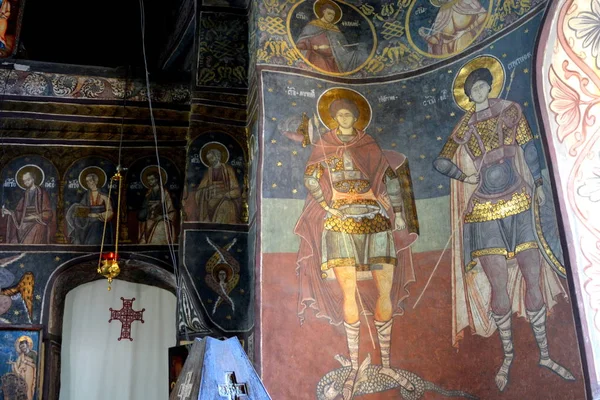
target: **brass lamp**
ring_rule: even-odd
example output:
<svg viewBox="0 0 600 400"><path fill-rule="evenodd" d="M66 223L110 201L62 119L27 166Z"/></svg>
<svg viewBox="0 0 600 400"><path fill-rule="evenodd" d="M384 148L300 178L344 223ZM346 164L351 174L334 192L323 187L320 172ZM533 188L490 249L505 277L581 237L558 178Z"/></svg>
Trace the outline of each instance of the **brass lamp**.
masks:
<svg viewBox="0 0 600 400"><path fill-rule="evenodd" d="M116 219L116 227L115 248L114 252L103 253L104 241L106 233L106 226L109 221L105 218L102 241L100 252L100 258L98 263L97 272L108 280L108 291L111 291L111 284L114 278L118 276L120 272L120 268L118 264L119 225L120 221L121 199L121 187L122 177L121 173L122 169L120 165L119 165L115 174L111 179L111 183L109 187L109 193L108 198L110 198L113 182L118 182L117 188L118 188Z"/></svg>
<svg viewBox="0 0 600 400"><path fill-rule="evenodd" d="M97 269L98 273L108 279L108 285L109 283L108 289L110 292L113 278L119 275L120 269L117 258L115 253L111 252L102 255L102 260L100 264Z"/></svg>

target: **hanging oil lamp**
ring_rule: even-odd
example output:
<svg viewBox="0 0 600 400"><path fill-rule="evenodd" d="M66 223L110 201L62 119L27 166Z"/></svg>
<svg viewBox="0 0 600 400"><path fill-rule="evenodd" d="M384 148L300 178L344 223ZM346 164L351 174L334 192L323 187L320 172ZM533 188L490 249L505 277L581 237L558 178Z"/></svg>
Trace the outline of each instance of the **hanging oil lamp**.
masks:
<svg viewBox="0 0 600 400"><path fill-rule="evenodd" d="M118 264L118 259L115 253L110 252L108 253L103 253L101 257L101 261L98 267L97 272L108 280L108 291L112 290L111 289L111 284L113 279L118 276L120 272L120 268Z"/></svg>
<svg viewBox="0 0 600 400"><path fill-rule="evenodd" d="M100 252L100 257L97 269L97 272L108 280L108 291L111 291L111 284L114 278L118 276L120 272L120 268L118 264L119 227L120 221L121 199L121 189L122 177L121 173L122 169L120 165L117 167L117 171L110 181L109 192L108 198L110 199L111 191L113 186L113 182L117 182L117 186L118 194L117 199L116 224L115 247L114 252L103 253L106 230L107 219L105 218L102 241Z"/></svg>

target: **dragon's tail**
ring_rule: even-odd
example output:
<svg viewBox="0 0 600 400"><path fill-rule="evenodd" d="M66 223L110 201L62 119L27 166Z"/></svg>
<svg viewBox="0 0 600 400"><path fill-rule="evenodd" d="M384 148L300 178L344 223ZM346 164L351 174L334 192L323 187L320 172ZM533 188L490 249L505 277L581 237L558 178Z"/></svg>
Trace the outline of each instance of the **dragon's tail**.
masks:
<svg viewBox="0 0 600 400"><path fill-rule="evenodd" d="M458 390L450 390L444 389L431 382L425 381L425 390L432 391L436 392L444 396L449 397L461 397L473 400L478 400L478 397L472 395L466 392Z"/></svg>

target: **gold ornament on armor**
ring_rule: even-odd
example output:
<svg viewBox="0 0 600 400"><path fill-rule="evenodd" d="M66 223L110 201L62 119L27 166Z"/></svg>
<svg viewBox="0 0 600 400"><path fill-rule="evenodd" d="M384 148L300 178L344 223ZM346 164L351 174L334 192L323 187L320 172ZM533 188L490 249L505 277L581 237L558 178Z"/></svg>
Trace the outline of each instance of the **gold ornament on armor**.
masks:
<svg viewBox="0 0 600 400"><path fill-rule="evenodd" d="M362 199L339 199L333 201L332 206L334 208L339 208L345 206L351 206L355 205L364 206L379 206L379 204L376 200Z"/></svg>
<svg viewBox="0 0 600 400"><path fill-rule="evenodd" d="M336 182L333 182L333 186L336 191L343 193L350 193L363 194L369 191L371 188L370 181L361 179L359 180L344 180Z"/></svg>
<svg viewBox="0 0 600 400"><path fill-rule="evenodd" d="M385 172L385 177L386 177L389 179L393 179L397 178L397 176L394 170L390 167L388 167ZM385 178L384 179L384 184L385 182Z"/></svg>
<svg viewBox="0 0 600 400"><path fill-rule="evenodd" d="M519 112L516 106L513 103L504 113L504 115L508 117L513 124L517 119L519 116Z"/></svg>
<svg viewBox="0 0 600 400"><path fill-rule="evenodd" d="M314 163L316 164L311 164L306 167L305 171L305 175L308 176L313 176L313 175L316 169L317 173L316 176L319 180L323 173L323 168L321 164L319 163Z"/></svg>
<svg viewBox="0 0 600 400"><path fill-rule="evenodd" d="M496 203L492 203L491 201L481 203L475 200L473 210L465 216L465 223L470 223L491 221L505 218L529 210L531 205L531 197L523 188L523 192L513 194L511 199L507 200L500 200Z"/></svg>
<svg viewBox="0 0 600 400"><path fill-rule="evenodd" d="M537 243L532 241L533 242L527 242L517 245L514 252L510 252L505 248L490 248L478 250L471 252L471 258L473 259L467 266L466 270L469 271L476 266L477 262L475 259L482 256L493 255L500 255L504 256L508 259L512 259L518 254L526 250L533 249L538 249L539 247Z"/></svg>
<svg viewBox="0 0 600 400"><path fill-rule="evenodd" d="M513 144L513 140L512 129L508 127L505 123L502 123L502 127L501 128L503 133L504 141L504 145L511 145Z"/></svg>
<svg viewBox="0 0 600 400"><path fill-rule="evenodd" d="M337 157L331 157L326 160L329 167L332 171L333 172L339 171L343 171L344 167L343 160Z"/></svg>
<svg viewBox="0 0 600 400"><path fill-rule="evenodd" d="M533 136L530 128L529 125L524 117L520 119L517 129L516 140L519 145L523 145L533 140Z"/></svg>
<svg viewBox="0 0 600 400"><path fill-rule="evenodd" d="M475 135L471 135L467 145L474 157L480 157L482 154L482 152L476 137Z"/></svg>
<svg viewBox="0 0 600 400"><path fill-rule="evenodd" d="M459 144L451 137L450 137L445 144L439 156L444 158L451 159L455 156L454 155L459 147Z"/></svg>
<svg viewBox="0 0 600 400"><path fill-rule="evenodd" d="M391 223L389 219L380 214L376 214L372 219L365 217L358 219L350 217L343 219L333 216L328 217L325 221L324 229L334 232L339 232L351 234L367 234L383 232L391 230Z"/></svg>
<svg viewBox="0 0 600 400"><path fill-rule="evenodd" d="M500 147L498 135L496 131L498 123L499 117L496 117L477 123L477 129L487 152Z"/></svg>

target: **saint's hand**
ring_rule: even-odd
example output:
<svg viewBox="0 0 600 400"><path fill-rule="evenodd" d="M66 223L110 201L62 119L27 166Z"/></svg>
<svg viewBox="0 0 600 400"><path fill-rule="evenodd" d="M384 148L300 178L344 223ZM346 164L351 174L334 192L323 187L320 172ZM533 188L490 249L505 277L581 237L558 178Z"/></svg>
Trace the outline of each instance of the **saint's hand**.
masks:
<svg viewBox="0 0 600 400"><path fill-rule="evenodd" d="M396 213L395 216L395 230L402 230L406 228L406 223L404 219L401 214L402 213Z"/></svg>
<svg viewBox="0 0 600 400"><path fill-rule="evenodd" d="M11 215L13 215L13 212L5 208L2 208L2 216Z"/></svg>
<svg viewBox="0 0 600 400"><path fill-rule="evenodd" d="M542 186L540 186L536 188L536 195L538 203L541 206L545 204L546 200L545 194Z"/></svg>
<svg viewBox="0 0 600 400"><path fill-rule="evenodd" d="M332 208L328 208L328 210L327 211L332 215L336 217L341 219L345 219L345 214L341 211L337 209Z"/></svg>
<svg viewBox="0 0 600 400"><path fill-rule="evenodd" d="M480 179L480 175L478 173L468 176L464 181L465 183L474 184L475 184L479 183Z"/></svg>
<svg viewBox="0 0 600 400"><path fill-rule="evenodd" d="M320 126L320 122L319 117L315 114L317 113L313 114L313 122L316 129L318 130L319 126Z"/></svg>
<svg viewBox="0 0 600 400"><path fill-rule="evenodd" d="M27 215L22 219L27 222L33 222L31 221L37 222L40 218L39 214L29 214L31 215Z"/></svg>

